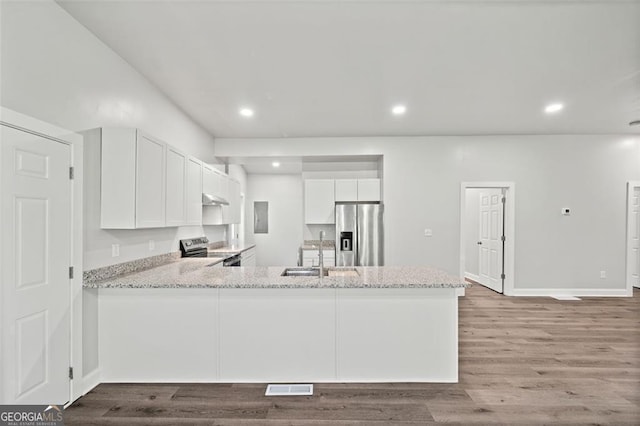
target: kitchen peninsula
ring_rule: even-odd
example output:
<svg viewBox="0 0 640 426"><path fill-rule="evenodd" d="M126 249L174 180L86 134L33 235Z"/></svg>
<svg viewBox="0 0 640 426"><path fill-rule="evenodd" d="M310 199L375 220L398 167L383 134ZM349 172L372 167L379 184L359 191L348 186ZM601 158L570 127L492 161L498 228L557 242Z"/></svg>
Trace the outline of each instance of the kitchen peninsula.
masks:
<svg viewBox="0 0 640 426"><path fill-rule="evenodd" d="M458 378L458 297L466 285L462 279L428 267L383 267L329 268L329 277L304 277L281 276L285 267L214 268L209 258L176 260L147 270L96 282L85 282L85 290L94 293L98 300L98 322L99 376L102 382L456 382Z"/></svg>

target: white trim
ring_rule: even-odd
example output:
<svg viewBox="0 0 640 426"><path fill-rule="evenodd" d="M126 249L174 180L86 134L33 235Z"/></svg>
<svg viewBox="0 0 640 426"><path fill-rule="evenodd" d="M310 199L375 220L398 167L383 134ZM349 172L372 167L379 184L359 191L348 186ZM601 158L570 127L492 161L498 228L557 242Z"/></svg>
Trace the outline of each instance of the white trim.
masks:
<svg viewBox="0 0 640 426"><path fill-rule="evenodd" d="M626 266L625 271L627 296L633 296L633 289L631 275L631 265L633 261L631 257L631 213L633 192L635 188L640 188L640 181L629 181L627 184L627 192L626 237Z"/></svg>
<svg viewBox="0 0 640 426"><path fill-rule="evenodd" d="M70 280L70 356L69 365L74 367L74 379L70 381L69 398L69 404L82 395L81 379L82 375L82 288L83 256L83 184L83 137L78 134L4 107L0 107L0 121L3 125L34 134L69 145L70 149L70 164L74 169L74 179L70 180L71 190L71 248L70 257L74 272L74 278Z"/></svg>
<svg viewBox="0 0 640 426"><path fill-rule="evenodd" d="M542 297L564 296L587 297L628 297L627 290L625 289L589 289L567 288L544 288L540 289L514 289L512 295L515 296Z"/></svg>
<svg viewBox="0 0 640 426"><path fill-rule="evenodd" d="M506 208L504 220L506 233L505 250L505 262L504 266L506 279L505 278L503 291L504 295L512 296L515 295L515 231L515 182L486 181L488 182L461 182L460 197L460 253L459 276L464 277L466 273L464 265L466 260L465 251L466 244L464 231L466 206L466 189L473 188L502 188L506 189Z"/></svg>
<svg viewBox="0 0 640 426"><path fill-rule="evenodd" d="M87 376L82 377L82 391L80 396L78 397L82 396L86 394L101 383L102 383L100 369L96 368L91 372L86 375Z"/></svg>
<svg viewBox="0 0 640 426"><path fill-rule="evenodd" d="M474 281L477 282L479 282L480 277L477 275L469 272L465 272L464 275L464 277Z"/></svg>

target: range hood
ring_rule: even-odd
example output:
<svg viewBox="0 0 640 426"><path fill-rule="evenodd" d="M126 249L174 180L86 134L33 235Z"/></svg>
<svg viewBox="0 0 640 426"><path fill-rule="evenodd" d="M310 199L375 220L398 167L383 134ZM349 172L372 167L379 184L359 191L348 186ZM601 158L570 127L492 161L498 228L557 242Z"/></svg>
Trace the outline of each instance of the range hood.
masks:
<svg viewBox="0 0 640 426"><path fill-rule="evenodd" d="M204 193L202 195L202 205L205 206L229 205L229 202L225 199L215 195Z"/></svg>

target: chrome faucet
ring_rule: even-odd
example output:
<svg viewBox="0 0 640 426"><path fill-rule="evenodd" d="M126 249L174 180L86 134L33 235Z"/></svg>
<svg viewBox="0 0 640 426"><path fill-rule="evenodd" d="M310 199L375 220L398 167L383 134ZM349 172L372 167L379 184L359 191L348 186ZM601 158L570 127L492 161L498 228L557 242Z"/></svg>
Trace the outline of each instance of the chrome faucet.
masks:
<svg viewBox="0 0 640 426"><path fill-rule="evenodd" d="M319 242L320 240L319 247L319 273L321 279L323 276L324 269L323 250L323 245L324 231L320 231L319 236Z"/></svg>

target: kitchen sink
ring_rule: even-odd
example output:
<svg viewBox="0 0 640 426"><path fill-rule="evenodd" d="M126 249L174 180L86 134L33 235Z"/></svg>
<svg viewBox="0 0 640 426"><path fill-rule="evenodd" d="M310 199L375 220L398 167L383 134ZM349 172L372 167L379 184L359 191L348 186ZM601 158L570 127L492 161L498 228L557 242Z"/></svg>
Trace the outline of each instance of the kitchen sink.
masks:
<svg viewBox="0 0 640 426"><path fill-rule="evenodd" d="M303 267L293 267L291 268L287 268L282 272L281 276L301 276L305 277L314 276L316 277L319 276L320 270L316 267L307 268ZM328 267L323 270L323 276L344 277L358 277L359 275L358 271L354 268L342 268Z"/></svg>
<svg viewBox="0 0 640 426"><path fill-rule="evenodd" d="M302 277L319 276L320 272L319 268L312 268L296 267L291 268L287 268L282 272L281 276L297 276ZM328 275L328 271L326 268L323 275L326 276Z"/></svg>

